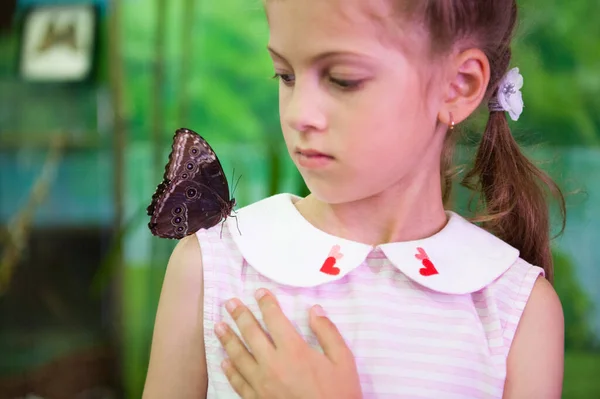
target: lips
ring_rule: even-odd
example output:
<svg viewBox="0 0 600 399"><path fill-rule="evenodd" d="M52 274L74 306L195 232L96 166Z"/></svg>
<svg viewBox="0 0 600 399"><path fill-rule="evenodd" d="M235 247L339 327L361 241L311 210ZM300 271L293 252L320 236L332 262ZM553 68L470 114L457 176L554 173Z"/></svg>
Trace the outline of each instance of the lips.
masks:
<svg viewBox="0 0 600 399"><path fill-rule="evenodd" d="M296 155L299 165L304 168L311 169L315 169L322 168L327 166L334 160L333 156L329 155L313 149L296 149Z"/></svg>
<svg viewBox="0 0 600 399"><path fill-rule="evenodd" d="M297 148L296 153L302 156L310 158L323 157L333 159L333 157L327 154L311 149L298 149Z"/></svg>

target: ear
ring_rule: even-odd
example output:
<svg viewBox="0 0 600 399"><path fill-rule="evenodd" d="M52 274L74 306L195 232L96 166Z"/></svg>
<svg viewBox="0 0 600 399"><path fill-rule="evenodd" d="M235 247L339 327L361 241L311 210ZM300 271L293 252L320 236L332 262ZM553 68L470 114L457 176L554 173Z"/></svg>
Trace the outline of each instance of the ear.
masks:
<svg viewBox="0 0 600 399"><path fill-rule="evenodd" d="M450 78L445 97L438 115L439 121L445 124L450 125L453 119L455 125L463 121L477 109L486 93L490 78L490 65L487 57L480 49L469 49L456 55L454 61L450 63Z"/></svg>

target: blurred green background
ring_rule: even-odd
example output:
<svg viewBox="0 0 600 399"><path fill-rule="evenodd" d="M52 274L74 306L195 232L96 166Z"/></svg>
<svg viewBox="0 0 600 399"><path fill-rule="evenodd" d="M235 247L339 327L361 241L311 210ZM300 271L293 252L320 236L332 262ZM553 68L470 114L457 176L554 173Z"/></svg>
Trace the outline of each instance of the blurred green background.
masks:
<svg viewBox="0 0 600 399"><path fill-rule="evenodd" d="M276 192L305 193L305 189L282 144L277 110L277 85L266 49L268 30L259 0L133 0L60 2L52 0L3 1L0 16L3 25L0 40L0 398L13 399L34 393L43 398L140 398L144 381L155 311L168 256L175 243L151 237L144 210L162 176L174 129L185 126L200 132L216 150L229 177L243 175L235 194L240 207ZM564 398L600 398L600 132L600 28L594 16L600 15L598 0L545 1L522 0L520 4L522 21L514 47L514 66L519 66L524 77L525 112L512 130L533 158L559 182L567 195L568 219L565 233L553 242L556 265L556 287L564 306L566 322L566 362ZM61 4L93 5L98 15L92 72L87 79L75 82L42 82L29 79L22 74L24 35L33 8ZM482 113L464 127L470 135L476 135L484 122ZM466 213L467 193L458 188L454 206ZM460 162L468 162L473 148L466 140L459 148ZM55 46L68 46L68 39L54 33Z"/></svg>

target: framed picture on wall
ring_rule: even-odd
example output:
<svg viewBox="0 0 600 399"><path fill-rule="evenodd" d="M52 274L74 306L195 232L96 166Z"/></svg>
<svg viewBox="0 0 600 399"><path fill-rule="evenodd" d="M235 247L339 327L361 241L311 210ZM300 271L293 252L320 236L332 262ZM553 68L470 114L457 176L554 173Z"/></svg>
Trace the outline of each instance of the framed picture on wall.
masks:
<svg viewBox="0 0 600 399"><path fill-rule="evenodd" d="M24 15L22 30L21 45L19 63L19 73L26 81L55 82L73 82L86 80L92 72L95 61L95 47L97 31L98 15L96 7L91 4L62 4L60 5L41 5L31 6Z"/></svg>

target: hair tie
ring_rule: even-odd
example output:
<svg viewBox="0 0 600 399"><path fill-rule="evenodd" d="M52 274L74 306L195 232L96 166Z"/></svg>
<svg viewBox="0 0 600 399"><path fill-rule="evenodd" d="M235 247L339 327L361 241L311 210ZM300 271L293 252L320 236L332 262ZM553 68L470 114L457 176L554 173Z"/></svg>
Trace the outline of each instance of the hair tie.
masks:
<svg viewBox="0 0 600 399"><path fill-rule="evenodd" d="M521 89L523 86L523 77L519 72L519 68L513 68L507 72L500 82L495 97L489 100L488 107L490 112L508 112L512 120L517 121L523 111L524 105L522 97Z"/></svg>

